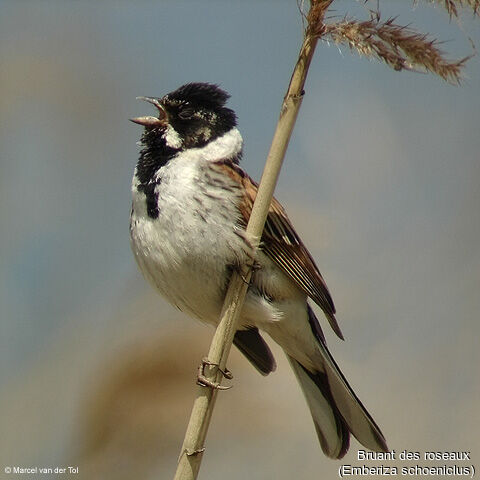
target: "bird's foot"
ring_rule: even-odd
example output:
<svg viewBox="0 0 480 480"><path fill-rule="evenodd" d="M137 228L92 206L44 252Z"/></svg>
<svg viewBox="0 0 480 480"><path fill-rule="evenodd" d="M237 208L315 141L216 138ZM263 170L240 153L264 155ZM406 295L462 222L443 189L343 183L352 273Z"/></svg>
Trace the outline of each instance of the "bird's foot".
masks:
<svg viewBox="0 0 480 480"><path fill-rule="evenodd" d="M228 369L222 370L217 363L212 362L207 359L209 358L203 358L201 363L198 369L197 384L201 386L208 387L215 389L222 390L227 390L233 387L231 386L222 386L220 383L212 381L205 376L205 366L211 366L216 367L222 374L224 378L228 379L232 379L233 377L232 373Z"/></svg>

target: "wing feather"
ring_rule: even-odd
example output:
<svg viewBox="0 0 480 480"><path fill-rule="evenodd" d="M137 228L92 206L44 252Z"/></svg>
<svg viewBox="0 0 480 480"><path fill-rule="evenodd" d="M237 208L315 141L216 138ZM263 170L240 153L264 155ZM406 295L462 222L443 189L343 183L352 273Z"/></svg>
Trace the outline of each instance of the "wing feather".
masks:
<svg viewBox="0 0 480 480"><path fill-rule="evenodd" d="M265 254L273 261L322 309L335 333L342 339L344 338L335 317L335 306L326 284L312 257L296 232L283 207L277 200L273 197L262 236L260 247ZM253 203L256 197L258 185L236 164L227 160L223 160L215 163L215 168L219 169L237 183L242 185L244 194L243 201L240 207L243 223L247 225L252 209Z"/></svg>

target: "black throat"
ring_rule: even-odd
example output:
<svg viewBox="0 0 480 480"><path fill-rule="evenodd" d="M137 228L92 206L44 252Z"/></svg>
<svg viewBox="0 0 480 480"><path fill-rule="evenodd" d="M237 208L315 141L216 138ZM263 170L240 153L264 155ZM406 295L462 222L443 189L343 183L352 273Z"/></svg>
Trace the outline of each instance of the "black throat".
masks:
<svg viewBox="0 0 480 480"><path fill-rule="evenodd" d="M168 163L180 150L167 146L164 142L154 141L159 139L158 133L149 132L145 132L142 138L142 142L145 146L140 152L140 156L137 164L136 173L139 182L137 186L137 191L145 194L146 198L147 213L149 217L153 219L158 218L159 214L158 201L158 195L155 191L155 187L161 183L161 179L158 179L156 174L160 168Z"/></svg>

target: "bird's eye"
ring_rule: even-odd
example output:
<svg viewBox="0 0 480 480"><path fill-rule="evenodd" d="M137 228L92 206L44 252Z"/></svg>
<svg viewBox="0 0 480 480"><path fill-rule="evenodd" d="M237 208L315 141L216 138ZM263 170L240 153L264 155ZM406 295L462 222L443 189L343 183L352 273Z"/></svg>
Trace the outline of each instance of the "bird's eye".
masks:
<svg viewBox="0 0 480 480"><path fill-rule="evenodd" d="M188 107L186 106L182 108L181 108L179 112L179 117L183 119L190 119L194 114L194 110L192 107Z"/></svg>

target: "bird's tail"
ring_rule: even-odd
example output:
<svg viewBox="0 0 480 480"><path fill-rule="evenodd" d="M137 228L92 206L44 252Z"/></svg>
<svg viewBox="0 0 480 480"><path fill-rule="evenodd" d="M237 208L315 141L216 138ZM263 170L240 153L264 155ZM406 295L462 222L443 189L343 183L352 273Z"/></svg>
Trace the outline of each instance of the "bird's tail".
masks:
<svg viewBox="0 0 480 480"><path fill-rule="evenodd" d="M341 458L347 451L349 446L350 432L365 447L374 451L388 451L385 439L380 429L351 388L326 346L324 339L317 335L318 346L323 358L323 364L316 373L309 371L291 356L287 356L304 394L311 412L317 433L322 449L327 456L334 458ZM310 322L318 322L309 308Z"/></svg>

